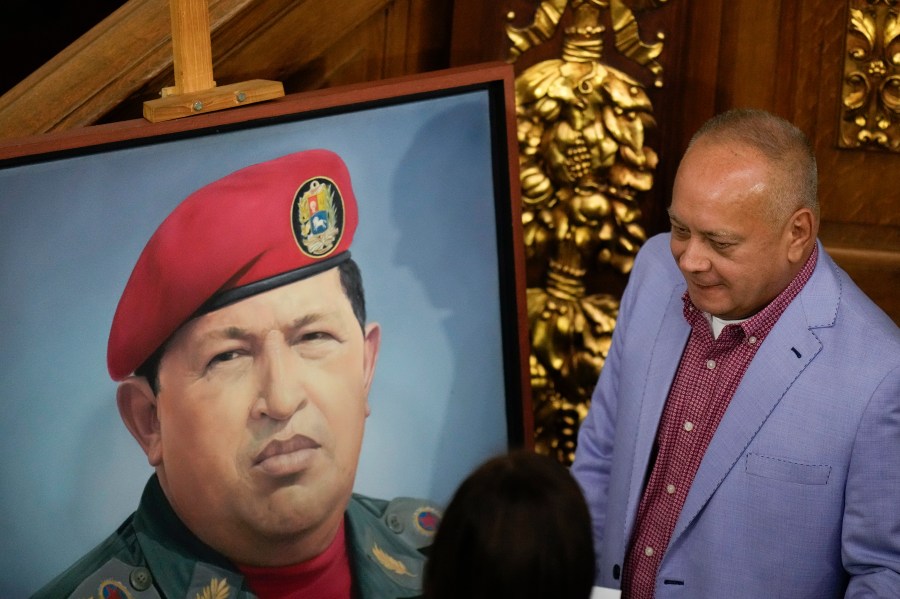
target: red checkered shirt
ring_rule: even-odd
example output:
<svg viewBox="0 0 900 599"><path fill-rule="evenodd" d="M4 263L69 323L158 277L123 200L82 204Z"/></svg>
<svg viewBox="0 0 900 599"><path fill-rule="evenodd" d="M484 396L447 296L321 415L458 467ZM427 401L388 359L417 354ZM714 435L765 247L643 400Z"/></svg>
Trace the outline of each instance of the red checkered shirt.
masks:
<svg viewBox="0 0 900 599"><path fill-rule="evenodd" d="M652 599L658 569L700 463L724 413L754 355L783 312L807 282L815 266L818 251L816 246L805 265L786 288L765 308L745 321L723 327L718 339L714 339L708 316L693 305L686 292L683 297L685 318L691 326L691 332L665 406L656 440L656 459L639 505L635 527L623 574L623 596L630 599Z"/></svg>

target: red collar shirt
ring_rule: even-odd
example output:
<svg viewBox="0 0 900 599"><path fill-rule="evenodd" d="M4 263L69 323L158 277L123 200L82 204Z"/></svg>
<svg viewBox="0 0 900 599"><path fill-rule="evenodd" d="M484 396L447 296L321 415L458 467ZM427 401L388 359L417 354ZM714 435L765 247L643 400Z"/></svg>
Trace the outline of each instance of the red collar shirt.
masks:
<svg viewBox="0 0 900 599"><path fill-rule="evenodd" d="M248 586L259 599L302 599L306 598L325 599L350 599L352 595L352 576L345 535L345 526L342 520L334 540L322 554L299 564L282 567L261 567L239 566L240 571L246 578Z"/></svg>
<svg viewBox="0 0 900 599"><path fill-rule="evenodd" d="M818 251L816 246L804 266L787 287L760 312L741 322L724 326L716 339L713 334L710 316L694 306L686 292L683 297L685 318L692 328L663 411L655 445L656 457L639 505L635 527L625 564L623 580L623 595L631 599L649 599L653 597L657 572L694 478L708 446L744 374L755 354L781 315L810 278L816 263Z"/></svg>

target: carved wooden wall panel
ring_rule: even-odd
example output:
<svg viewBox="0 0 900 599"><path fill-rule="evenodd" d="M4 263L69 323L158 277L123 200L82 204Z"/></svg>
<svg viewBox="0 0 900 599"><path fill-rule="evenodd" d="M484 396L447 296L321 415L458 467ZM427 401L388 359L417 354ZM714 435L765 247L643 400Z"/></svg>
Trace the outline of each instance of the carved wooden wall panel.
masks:
<svg viewBox="0 0 900 599"><path fill-rule="evenodd" d="M900 172L900 153L840 148L842 108L847 29L849 24L851 1L842 2L841 10L834 10L834 3L824 0L803 2L802 20L798 21L795 63L798 67L792 113L787 114L811 136L819 159L820 191L823 224L820 235L827 248L863 289L867 291L896 321L900 322Z"/></svg>

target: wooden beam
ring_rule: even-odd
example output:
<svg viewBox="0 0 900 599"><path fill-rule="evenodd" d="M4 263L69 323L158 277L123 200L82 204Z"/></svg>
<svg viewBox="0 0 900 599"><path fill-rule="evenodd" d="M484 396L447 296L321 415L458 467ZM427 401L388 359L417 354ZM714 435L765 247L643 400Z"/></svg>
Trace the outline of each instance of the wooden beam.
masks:
<svg viewBox="0 0 900 599"><path fill-rule="evenodd" d="M152 123L190 116L196 114L227 109L284 96L284 87L280 81L254 80L221 87L217 87L213 77L213 70L208 0L170 0L170 7L175 85L161 89L161 98L143 103L143 117Z"/></svg>
<svg viewBox="0 0 900 599"><path fill-rule="evenodd" d="M169 0L171 21L175 78L175 87L163 89L163 95L178 94L200 91L214 87L209 17L209 8L206 0Z"/></svg>

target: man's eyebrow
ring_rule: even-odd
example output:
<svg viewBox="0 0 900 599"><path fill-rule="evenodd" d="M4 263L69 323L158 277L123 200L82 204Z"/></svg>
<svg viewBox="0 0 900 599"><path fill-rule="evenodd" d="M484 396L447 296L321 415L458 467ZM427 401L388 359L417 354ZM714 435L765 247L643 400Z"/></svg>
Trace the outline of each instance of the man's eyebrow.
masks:
<svg viewBox="0 0 900 599"><path fill-rule="evenodd" d="M212 330L202 335L203 338L214 340L219 339L245 339L252 336L250 332L238 326L229 326L224 328Z"/></svg>
<svg viewBox="0 0 900 599"><path fill-rule="evenodd" d="M728 240L735 241L739 240L743 237L732 232L726 231L711 231L709 232L703 232L703 235L709 238L715 238Z"/></svg>
<svg viewBox="0 0 900 599"><path fill-rule="evenodd" d="M678 218L674 211L673 207L671 205L666 208L666 212L669 217L670 218L674 220L678 220Z"/></svg>
<svg viewBox="0 0 900 599"><path fill-rule="evenodd" d="M705 231L701 230L699 233L707 238L734 240L739 240L743 238L741 236L727 230L713 231ZM687 228L672 212L671 208L668 208L667 211L670 221L677 226Z"/></svg>
<svg viewBox="0 0 900 599"><path fill-rule="evenodd" d="M671 222L680 226L683 226L681 222L676 215L675 215L670 206L670 208L667 209L667 213L669 218Z"/></svg>
<svg viewBox="0 0 900 599"><path fill-rule="evenodd" d="M256 335L251 331L235 325L231 325L223 328L214 329L202 334L200 339L209 341L226 340L243 340L252 338ZM285 330L296 330L327 318L327 314L320 312L306 314L291 321L285 328Z"/></svg>
<svg viewBox="0 0 900 599"><path fill-rule="evenodd" d="M291 324L289 328L296 329L302 328L318 321L323 320L326 316L325 314L316 312L317 313L310 313L295 319Z"/></svg>

